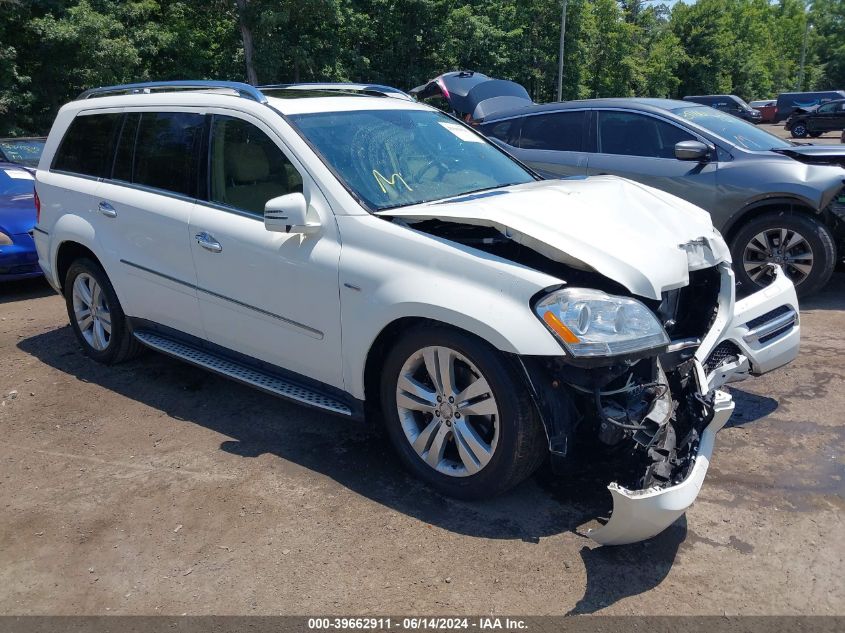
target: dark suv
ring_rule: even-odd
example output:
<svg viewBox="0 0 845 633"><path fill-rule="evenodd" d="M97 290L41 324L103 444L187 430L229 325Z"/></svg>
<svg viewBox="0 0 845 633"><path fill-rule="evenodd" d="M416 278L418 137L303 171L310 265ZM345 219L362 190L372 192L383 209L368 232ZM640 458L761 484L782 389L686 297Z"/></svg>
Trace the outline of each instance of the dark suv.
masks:
<svg viewBox="0 0 845 633"><path fill-rule="evenodd" d="M803 138L809 135L814 138L831 131L840 131L845 129L845 98L804 109L796 109L786 122L785 127L794 138Z"/></svg>
<svg viewBox="0 0 845 633"><path fill-rule="evenodd" d="M501 143L505 149L547 177L581 177L597 174L615 174L672 193L708 211L731 247L737 280L743 292L769 283L773 273L769 263L781 265L803 296L817 290L828 280L845 247L845 146L800 146L774 136L753 125L718 110L690 102L659 99L597 99L529 106L495 113L479 122L483 131Z"/></svg>

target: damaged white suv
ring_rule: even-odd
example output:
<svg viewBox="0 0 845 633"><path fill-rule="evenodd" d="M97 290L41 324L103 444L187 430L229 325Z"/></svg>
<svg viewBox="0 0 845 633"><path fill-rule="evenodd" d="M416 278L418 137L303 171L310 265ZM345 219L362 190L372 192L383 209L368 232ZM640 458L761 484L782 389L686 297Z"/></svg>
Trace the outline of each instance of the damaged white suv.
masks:
<svg viewBox="0 0 845 633"><path fill-rule="evenodd" d="M106 363L119 362L146 346L291 400L350 418L381 418L402 460L416 475L447 495L473 499L498 494L529 476L550 453L564 459L587 446L614 446L629 457L625 473L610 488L615 504L610 521L591 535L601 543L625 543L651 537L670 525L694 500L707 471L715 434L732 413L732 398L718 388L728 381L772 370L795 359L799 344L798 307L792 283L780 273L767 288L736 302L728 248L704 211L668 194L612 176L545 182L471 129L431 108L383 87L323 85L257 88L226 82L172 82L97 88L60 109L35 177L40 214L35 233L40 265L53 286L65 296L72 328L88 356Z"/></svg>

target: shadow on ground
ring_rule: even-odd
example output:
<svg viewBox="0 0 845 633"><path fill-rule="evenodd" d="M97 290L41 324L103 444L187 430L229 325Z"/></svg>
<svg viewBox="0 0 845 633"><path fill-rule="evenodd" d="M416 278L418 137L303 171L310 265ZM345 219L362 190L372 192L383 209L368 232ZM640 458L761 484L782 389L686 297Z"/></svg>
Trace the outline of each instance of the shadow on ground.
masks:
<svg viewBox="0 0 845 633"><path fill-rule="evenodd" d="M818 292L808 297L799 299L799 307L801 311L806 310L841 310L845 309L845 264L840 264L834 274L826 285Z"/></svg>
<svg viewBox="0 0 845 633"><path fill-rule="evenodd" d="M163 411L173 419L199 425L231 438L221 443L221 450L247 459L268 453L312 470L369 499L428 524L473 537L537 542L542 537L569 531L582 536L586 532L579 527L597 517L608 516L611 506L605 463L590 462L572 470L564 477L554 474L548 465L535 477L498 499L480 502L463 502L441 497L405 473L386 439L366 426L293 405L161 355L150 352L128 363L111 367L102 366L82 355L68 326L20 341L19 348L58 370ZM588 573L588 587L575 612L586 613L656 586L667 574L687 531L683 518L670 529L643 545L599 548L585 536L581 554ZM619 565L630 567L630 574L619 574Z"/></svg>

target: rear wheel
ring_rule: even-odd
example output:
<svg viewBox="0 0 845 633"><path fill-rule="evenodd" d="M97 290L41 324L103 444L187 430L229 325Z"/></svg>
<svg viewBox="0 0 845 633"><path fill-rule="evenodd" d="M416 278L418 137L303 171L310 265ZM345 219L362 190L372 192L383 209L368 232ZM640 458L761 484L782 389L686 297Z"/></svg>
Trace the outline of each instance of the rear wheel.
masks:
<svg viewBox="0 0 845 633"><path fill-rule="evenodd" d="M817 138L821 136L822 136L823 132L808 132L809 136L813 138Z"/></svg>
<svg viewBox="0 0 845 633"><path fill-rule="evenodd" d="M777 264L793 282L799 295L806 296L820 289L830 278L836 263L836 249L831 232L824 224L808 215L785 212L770 213L754 218L742 226L733 238L731 247L736 277L744 294L770 284L774 277L770 264Z"/></svg>
<svg viewBox="0 0 845 633"><path fill-rule="evenodd" d="M64 287L67 310L71 326L86 355L102 363L111 364L121 362L137 354L142 347L128 329L126 319L115 292L106 274L97 263L89 259L79 259L72 263L67 274Z"/></svg>
<svg viewBox="0 0 845 633"><path fill-rule="evenodd" d="M415 475L446 495L470 499L492 497L518 484L537 469L546 455L545 436L538 415L524 383L502 354L476 338L444 327L428 326L415 329L402 338L387 355L382 377L381 400L388 433L403 462Z"/></svg>

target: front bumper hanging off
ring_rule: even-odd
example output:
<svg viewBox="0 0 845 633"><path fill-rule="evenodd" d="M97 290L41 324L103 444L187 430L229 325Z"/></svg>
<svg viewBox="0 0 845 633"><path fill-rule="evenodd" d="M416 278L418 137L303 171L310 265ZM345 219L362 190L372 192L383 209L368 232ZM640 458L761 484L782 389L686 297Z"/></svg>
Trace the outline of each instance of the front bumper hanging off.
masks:
<svg viewBox="0 0 845 633"><path fill-rule="evenodd" d="M602 545L617 545L633 543L653 537L668 527L686 511L696 498L705 478L714 446L716 433L725 425L732 413L735 405L730 395L722 391L716 391L712 419L702 434L696 457L688 475L681 483L667 488L654 488L632 491L613 483L608 486L613 499L613 510L610 520L602 527L588 532L589 536Z"/></svg>
<svg viewBox="0 0 845 633"><path fill-rule="evenodd" d="M694 458L686 476L680 483L667 487L629 490L613 482L608 487L614 504L610 520L602 527L589 531L588 535L602 545L628 544L653 537L668 527L690 507L699 493L709 466L717 432L727 423L735 407L732 397L717 387L726 383L745 378L749 373L759 375L789 363L797 356L800 338L797 297L792 283L779 269L772 284L740 301L734 302L734 281L732 271L723 267L718 313L714 323L698 350L694 362L700 395L713 394L712 416L702 432ZM737 357L715 366L707 362L718 347L730 343L738 352Z"/></svg>

